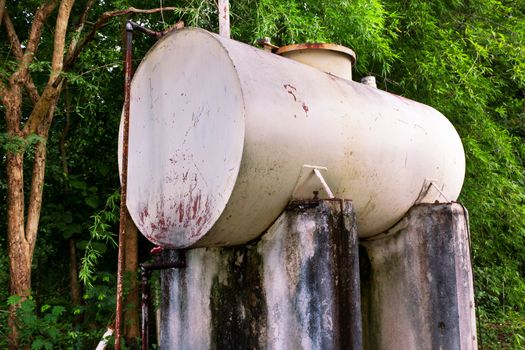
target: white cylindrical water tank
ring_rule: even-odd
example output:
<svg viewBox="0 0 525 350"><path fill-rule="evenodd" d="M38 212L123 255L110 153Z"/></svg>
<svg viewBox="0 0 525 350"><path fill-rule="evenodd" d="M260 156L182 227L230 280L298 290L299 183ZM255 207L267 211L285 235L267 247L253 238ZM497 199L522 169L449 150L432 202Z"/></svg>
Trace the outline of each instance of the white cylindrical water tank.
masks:
<svg viewBox="0 0 525 350"><path fill-rule="evenodd" d="M320 173L336 197L353 200L358 219L359 237L368 237L385 231L399 220L415 202L454 201L460 192L464 176L465 160L460 138L448 120L433 108L395 95L326 73L298 62L198 29L183 29L162 38L148 53L138 68L132 81L128 181L128 209L139 230L154 243L175 248L242 244L254 239L267 229L283 210L310 169L304 164L327 168Z"/></svg>

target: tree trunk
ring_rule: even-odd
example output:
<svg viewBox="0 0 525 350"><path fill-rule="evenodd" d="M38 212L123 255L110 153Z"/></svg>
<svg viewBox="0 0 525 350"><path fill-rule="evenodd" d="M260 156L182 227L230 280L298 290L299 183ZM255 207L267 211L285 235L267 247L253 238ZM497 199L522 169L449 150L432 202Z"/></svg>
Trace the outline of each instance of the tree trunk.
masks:
<svg viewBox="0 0 525 350"><path fill-rule="evenodd" d="M70 14L75 0L43 0L32 18L31 29L23 47L20 43L19 37L5 9L6 1L0 0L0 25L4 24L7 34L7 38L18 64L14 73L6 80L0 78L0 102L5 108L5 117L7 133L11 141L15 140L6 153L7 193L7 235L10 276L9 285L9 294L21 296L22 301L30 295L31 281L31 264L37 236L42 203L46 158L46 144L49 130L62 86L64 65L64 55ZM58 4L59 7L54 28L53 52L49 79L40 95L32 79L29 68L38 49L44 26ZM107 12L98 19L89 34L79 43L76 38L71 41L68 49L66 66L70 68L86 45L95 37L96 31L106 24L110 18L130 13L153 13L174 8L162 8L147 10L131 9ZM42 139L35 145L32 177L28 195L27 212L24 201L24 156L27 145L27 136L37 134ZM16 311L19 305L11 305L9 313L9 349L18 349L18 336L16 320ZM22 121L22 87L27 89L33 104L32 112ZM75 32L80 35L86 22L88 13L95 1L89 0L85 6ZM137 254L136 241L134 247L135 253L129 252L130 264L134 264L134 289L136 289ZM130 332L133 337L138 332L138 326L132 326ZM76 270L76 255L75 262L71 268ZM138 320L138 313L130 319L134 317ZM72 278L72 286L76 277ZM74 248L74 242L69 246Z"/></svg>
<svg viewBox="0 0 525 350"><path fill-rule="evenodd" d="M129 349L139 349L139 344L138 340L140 336L139 319L139 304L138 281L137 275L138 269L138 230L130 216L127 212L126 225L125 248L125 264L124 268L126 277L125 281L129 282L128 288L126 288L128 291L124 303L124 338Z"/></svg>
<svg viewBox="0 0 525 350"><path fill-rule="evenodd" d="M79 282L78 277L78 271L76 249L76 242L74 238L70 238L68 241L69 247L70 269L70 273L71 287L70 291L71 297L71 302L73 306L78 306L81 302L81 291Z"/></svg>
<svg viewBox="0 0 525 350"><path fill-rule="evenodd" d="M23 300L30 295L31 281L31 264L37 236L42 202L46 159L46 143L49 129L63 82L64 56L70 14L75 0L43 0L31 20L31 27L26 41L23 46L6 10L6 0L0 0L0 24L5 27L9 44L18 63L16 70L7 80L0 78L0 102L5 108L5 117L7 133L11 141L16 140L6 153L7 193L7 235L10 276L9 285L9 294L21 296ZM58 4L59 7L54 28L53 52L49 79L40 95L32 79L29 68L38 49L44 24L48 21ZM86 45L95 37L95 33L111 18L129 13L153 13L174 8L164 8L142 10L132 8L104 13L96 22L91 30L79 44L75 35L68 48L66 66L70 68ZM43 139L35 145L33 170L26 211L24 200L24 155L26 151L26 138L35 133ZM18 349L18 336L16 320L16 311L19 305L11 305L9 311L9 349ZM33 104L32 112L22 121L22 87L27 89ZM87 19L87 15L95 1L88 0L75 31L79 36ZM136 262L136 242L135 253L130 252L130 258Z"/></svg>
<svg viewBox="0 0 525 350"><path fill-rule="evenodd" d="M10 275L9 284L9 295L18 295L24 299L30 294L31 266L30 246L25 236L24 223L24 186L23 175L24 147L17 142L12 144L6 156L7 192L7 227L9 266ZM11 141L21 139L21 133L19 129L22 96L20 87L15 85L4 95L3 102L6 108L5 113L6 127ZM19 304L9 305L8 325L10 329L9 340L9 349L18 349L18 334L16 324L16 311Z"/></svg>
<svg viewBox="0 0 525 350"><path fill-rule="evenodd" d="M30 245L25 238L24 229L24 206L23 183L23 153L7 153L7 171L8 195L7 202L8 210L7 214L8 248L10 278L9 281L9 291L10 295L17 295L25 299L30 294L31 280L31 260ZM18 335L16 323L16 310L20 304L10 305L9 312L9 327L11 331L9 339L9 349L18 349Z"/></svg>
<svg viewBox="0 0 525 350"><path fill-rule="evenodd" d="M31 294L31 270L33 254L36 241L42 201L46 156L46 143L49 127L54 111L54 104L50 107L48 117L38 130L38 135L43 138L35 145L32 175L28 206L26 215L24 200L24 155L26 151L25 135L19 130L20 123L22 95L20 86L14 85L3 101L6 108L6 123L8 134L11 138L17 140L7 154L6 172L7 176L7 222L8 254L10 263L9 290L10 295L18 295L24 300ZM18 349L18 336L16 314L19 304L9 306L9 316L8 325L10 329L9 344L9 349ZM56 106L56 97L53 102Z"/></svg>

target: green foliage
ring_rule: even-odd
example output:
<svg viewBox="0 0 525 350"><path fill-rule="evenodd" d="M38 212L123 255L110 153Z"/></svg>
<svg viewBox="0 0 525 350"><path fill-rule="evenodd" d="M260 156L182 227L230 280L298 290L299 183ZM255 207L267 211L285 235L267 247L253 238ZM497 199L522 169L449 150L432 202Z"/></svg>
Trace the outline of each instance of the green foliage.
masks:
<svg viewBox="0 0 525 350"><path fill-rule="evenodd" d="M174 12L176 17L184 20L186 26L206 28L217 31L218 27L218 13L216 5L214 2L205 0L189 0L185 1L180 1L181 7Z"/></svg>
<svg viewBox="0 0 525 350"><path fill-rule="evenodd" d="M387 26L387 22L396 23L397 13L387 13L381 1L374 0L334 1L309 0L305 1L291 0L284 1L266 0L250 0L246 1L231 2L233 16L232 21L232 32L234 37L242 41L254 43L257 38L270 37L276 45L285 45L303 42L331 42L341 44L352 48L358 53L357 70L363 74L375 70L383 74L389 72L392 63L398 56L391 44L397 36L395 28Z"/></svg>
<svg viewBox="0 0 525 350"><path fill-rule="evenodd" d="M81 263L81 267L79 277L84 284L89 287L93 287L92 283L95 277L95 269L99 259L107 250L107 246L116 247L117 245L115 240L116 234L112 231L113 225L119 221L119 206L120 194L118 190L108 197L105 208L92 216L93 223L90 229L91 238L86 241L80 241L77 245L78 248L85 251Z"/></svg>
<svg viewBox="0 0 525 350"><path fill-rule="evenodd" d="M97 272L90 278L91 285L83 296L84 304L74 308L74 312L75 314L84 316L85 321L94 322L101 325L106 326L113 322L113 318L108 317L114 314L115 308L115 296L116 276L114 273L104 272Z"/></svg>
<svg viewBox="0 0 525 350"><path fill-rule="evenodd" d="M450 118L462 138L467 158L467 173L461 200L470 211L474 268L480 345L489 349L523 349L525 333L525 2L517 0L433 1L355 0L351 1L291 0L231 0L233 38L252 44L257 38L269 37L278 45L306 42L333 42L351 47L357 54L357 75L374 74L381 88L433 106ZM94 341L100 338L114 308L115 235L118 218L118 172L116 162L116 140L122 101L122 20L112 19L83 52L73 70L66 72L68 97L60 100L47 146L48 157L41 224L33 266L33 298L23 302L18 316L24 331L24 343L36 348L94 348ZM154 15L136 15L135 20L160 31L181 18L188 25L216 31L218 26L215 2L207 0L182 0L169 3L178 9ZM65 253L68 239L74 239L83 253L80 276L86 288L83 305L70 307L66 292L70 280L62 272L70 266ZM0 196L5 204L5 152L27 152L29 159L35 145L42 140L33 134L25 139L6 135L2 117L0 124ZM38 55L30 67L35 85L42 87L49 73L53 31L45 28ZM40 0L8 1L7 5L22 42L27 40L28 27ZM92 22L104 11L129 7L156 8L159 1L119 0L111 2L97 2L87 19ZM16 62L9 44L0 46L0 80L14 71ZM0 253L0 299L7 300L8 258ZM153 43L153 39L137 36L133 46L137 62ZM71 121L65 143L68 173L64 171L59 150L60 137L68 124L68 116ZM80 15L85 1L76 1L70 30ZM0 324L6 324L7 308L5 302L0 308ZM5 207L0 211L0 230L5 231ZM0 348L5 347L5 327L0 329ZM0 250L6 251L5 236L0 234ZM23 119L31 104L26 97L23 107ZM0 42L8 43L4 30L0 28ZM87 325L88 321L96 325L94 331ZM20 302L10 297L9 303Z"/></svg>
<svg viewBox="0 0 525 350"><path fill-rule="evenodd" d="M111 321L107 316L113 314L115 307L114 293L115 277L109 273L97 273L93 278L93 285L83 297L85 304L77 306L69 306L61 304L49 303L39 304L32 296L23 301L21 297L14 295L7 298L5 303L0 304L0 324L7 325L8 305L20 305L16 315L16 321L19 327L21 344L21 348L28 346L32 349L94 349ZM0 348L7 348L8 327L0 327Z"/></svg>
<svg viewBox="0 0 525 350"><path fill-rule="evenodd" d="M523 348L525 308L525 222L524 103L525 79L524 70L525 16L524 5L517 1L500 2L492 0L477 2L454 2L386 1L384 8L397 14L397 22L391 24L399 34L394 43L399 54L399 61L388 76L383 76L383 86L406 96L433 106L445 114L454 124L463 139L467 160L467 172L461 199L468 208L471 216L472 245L477 309L479 316L480 341L486 348Z"/></svg>
<svg viewBox="0 0 525 350"><path fill-rule="evenodd" d="M61 305L53 305L45 304L39 307L33 298L29 298L23 301L19 296L12 296L7 299L7 305L21 305L17 310L16 321L19 327L20 341L20 348L27 347L33 350L46 349L44 350L57 349L66 349L93 348L97 340L101 335L99 330L84 331L76 329L72 321L74 315L65 307ZM0 328L0 348L7 348L7 327ZM3 312L0 317L1 324L7 324L7 312Z"/></svg>
<svg viewBox="0 0 525 350"><path fill-rule="evenodd" d="M14 153L27 153L31 155L35 145L40 142L46 142L43 138L35 134L32 134L24 138L14 135L10 135L6 133L0 133L0 145L5 152Z"/></svg>

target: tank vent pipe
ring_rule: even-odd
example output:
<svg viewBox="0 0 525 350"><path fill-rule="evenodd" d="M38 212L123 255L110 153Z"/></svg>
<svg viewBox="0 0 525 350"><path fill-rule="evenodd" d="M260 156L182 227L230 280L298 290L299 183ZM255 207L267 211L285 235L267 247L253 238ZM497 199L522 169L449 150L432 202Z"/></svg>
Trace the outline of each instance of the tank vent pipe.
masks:
<svg viewBox="0 0 525 350"><path fill-rule="evenodd" d="M219 35L224 36L222 37L230 38L230 20L229 9L230 5L229 4L229 0L220 0L218 1L219 23Z"/></svg>
<svg viewBox="0 0 525 350"><path fill-rule="evenodd" d="M361 79L361 83L368 86L375 88L377 88L376 80L375 76L366 76L362 78Z"/></svg>

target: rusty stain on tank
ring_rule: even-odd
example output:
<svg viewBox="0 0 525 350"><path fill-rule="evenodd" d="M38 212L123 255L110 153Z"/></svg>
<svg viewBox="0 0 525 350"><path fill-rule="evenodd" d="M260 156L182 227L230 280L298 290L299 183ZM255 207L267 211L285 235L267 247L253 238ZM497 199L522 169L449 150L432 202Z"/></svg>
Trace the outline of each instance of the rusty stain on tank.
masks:
<svg viewBox="0 0 525 350"><path fill-rule="evenodd" d="M157 244L182 248L201 244L240 244L254 239L274 221L290 197L299 172L303 164L321 164L329 169L328 183L340 197L353 199L359 214L367 204L370 189L383 195L365 209L371 211L365 220L360 220L360 236L368 236L390 227L413 204L424 178L438 178L447 198L456 198L461 186L464 162L460 140L448 121L438 112L421 104L318 71L303 65L194 28L163 38L164 46L158 46L150 52L135 74L133 90L142 101L132 100L133 122L130 153L134 181L129 190L129 212L136 222L144 221L141 231ZM167 239L155 236L162 225L155 221L157 201L164 201L164 215L170 215L172 228ZM152 73L150 67L158 63L169 51L178 63L167 62ZM326 49L347 63L352 59L336 47L321 45ZM165 82L168 88L150 93L149 79L153 77L152 82ZM190 195L196 172L199 184ZM177 49L191 46L191 61L187 60L188 50ZM149 104L160 96L153 112ZM254 79L254 67L263 72ZM149 210L148 217L141 211L146 204ZM427 135L414 124L433 132ZM150 221L157 226L153 232L150 228ZM351 150L351 160L343 150ZM184 228L189 223L196 226Z"/></svg>
<svg viewBox="0 0 525 350"><path fill-rule="evenodd" d="M294 101L294 102L298 102L301 103L301 106L305 113L308 118L308 114L309 108L304 101L298 99L296 94L297 90L298 89L294 86L288 83L284 84L283 85L284 89L286 90L288 94L289 94L293 97ZM294 118L298 117L297 116L295 113Z"/></svg>
<svg viewBox="0 0 525 350"><path fill-rule="evenodd" d="M295 87L290 84L283 84L283 86L288 93L289 94L293 96L295 102L296 100L297 102L297 98L294 92L294 91L298 90Z"/></svg>
<svg viewBox="0 0 525 350"><path fill-rule="evenodd" d="M139 215L139 227L143 228L147 228L148 237L154 241L161 241L168 240L175 235L180 235L189 230L191 238L200 236L209 223L212 215L212 210L213 204L209 195L203 194L199 186L198 167L196 172L191 172L187 169L182 175L182 181L177 181L178 175L174 177L166 177L166 183L178 183L179 185L186 184L187 188L186 194L179 197L179 200L175 202L171 199L161 195L155 204L155 210L151 210L152 207L144 206ZM165 204L172 202L173 204L166 208Z"/></svg>
<svg viewBox="0 0 525 350"><path fill-rule="evenodd" d="M144 207L142 211L140 212L139 216L140 224L142 225L144 224L144 220L149 216L148 207L146 207L148 206Z"/></svg>
<svg viewBox="0 0 525 350"><path fill-rule="evenodd" d="M302 107L306 114L307 112L308 114L309 109L307 105L303 102L302 105Z"/></svg>
<svg viewBox="0 0 525 350"><path fill-rule="evenodd" d="M177 218L176 222L171 221L173 216L168 214L170 209L166 210L164 206L166 200L162 198L156 203L156 215L151 219L148 207L144 207L140 214L140 219L139 226L144 227L148 227L149 237L155 241L167 239L172 235L176 235L189 229L191 237L199 237L208 224L211 217L213 204L209 196L202 194L200 190L196 193L190 191L189 198L186 199L182 198L176 208L171 209L177 213Z"/></svg>

